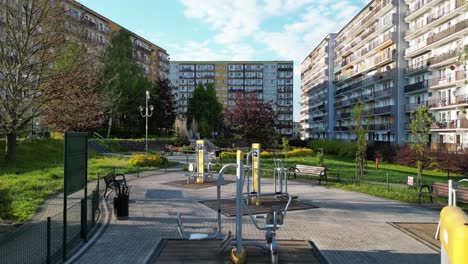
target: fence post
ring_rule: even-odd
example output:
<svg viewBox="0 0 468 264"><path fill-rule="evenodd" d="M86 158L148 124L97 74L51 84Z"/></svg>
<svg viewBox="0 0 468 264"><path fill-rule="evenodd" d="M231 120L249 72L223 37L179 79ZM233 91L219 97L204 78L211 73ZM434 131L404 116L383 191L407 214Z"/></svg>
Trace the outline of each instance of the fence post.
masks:
<svg viewBox="0 0 468 264"><path fill-rule="evenodd" d="M340 182L340 170L338 169L340 169L338 165L337 168L337 181Z"/></svg>
<svg viewBox="0 0 468 264"><path fill-rule="evenodd" d="M85 203L88 202L84 199L81 199L81 234L81 238L85 241L87 241L87 235L86 237L87 229L87 225L86 227L87 222L86 215L86 211L85 213L86 208Z"/></svg>
<svg viewBox="0 0 468 264"><path fill-rule="evenodd" d="M140 167L141 166L137 165L137 177L139 177L140 173Z"/></svg>
<svg viewBox="0 0 468 264"><path fill-rule="evenodd" d="M100 192L99 187L100 189L100 182L99 184L100 179L100 175L98 171L97 176L97 183L96 188L98 196Z"/></svg>
<svg viewBox="0 0 468 264"><path fill-rule="evenodd" d="M51 262L51 217L47 217L47 253L46 251L47 257L47 264L50 264Z"/></svg>
<svg viewBox="0 0 468 264"><path fill-rule="evenodd" d="M386 190L388 193L389 189L389 174L387 170L386 175Z"/></svg>
<svg viewBox="0 0 468 264"><path fill-rule="evenodd" d="M113 175L117 174L116 173L116 167L113 167Z"/></svg>
<svg viewBox="0 0 468 264"><path fill-rule="evenodd" d="M95 218L96 202L96 191L93 191L92 194L92 212L91 210L92 223L93 227L95 224Z"/></svg>
<svg viewBox="0 0 468 264"><path fill-rule="evenodd" d="M164 163L165 165L165 173L167 173L168 159L165 159Z"/></svg>

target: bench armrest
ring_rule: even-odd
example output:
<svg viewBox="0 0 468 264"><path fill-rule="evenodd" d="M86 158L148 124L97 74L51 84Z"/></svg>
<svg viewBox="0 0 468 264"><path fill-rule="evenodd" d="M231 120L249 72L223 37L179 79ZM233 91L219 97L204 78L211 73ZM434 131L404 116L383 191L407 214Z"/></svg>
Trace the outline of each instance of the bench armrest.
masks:
<svg viewBox="0 0 468 264"><path fill-rule="evenodd" d="M424 185L420 186L419 192L422 193L431 193L432 191L432 189L430 185ZM427 189L427 191L423 191L423 189Z"/></svg>

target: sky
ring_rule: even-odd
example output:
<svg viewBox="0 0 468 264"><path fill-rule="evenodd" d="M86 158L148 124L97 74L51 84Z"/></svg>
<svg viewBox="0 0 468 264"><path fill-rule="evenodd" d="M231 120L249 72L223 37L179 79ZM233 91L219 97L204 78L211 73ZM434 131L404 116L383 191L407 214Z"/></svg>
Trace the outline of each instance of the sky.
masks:
<svg viewBox="0 0 468 264"><path fill-rule="evenodd" d="M331 0L134 0L130 1L116 0L79 0L79 2L163 48L169 53L172 61L187 60L294 60L294 121L300 121L300 66L302 61L328 33L336 33L356 15L371 0L347 0L343 1Z"/></svg>

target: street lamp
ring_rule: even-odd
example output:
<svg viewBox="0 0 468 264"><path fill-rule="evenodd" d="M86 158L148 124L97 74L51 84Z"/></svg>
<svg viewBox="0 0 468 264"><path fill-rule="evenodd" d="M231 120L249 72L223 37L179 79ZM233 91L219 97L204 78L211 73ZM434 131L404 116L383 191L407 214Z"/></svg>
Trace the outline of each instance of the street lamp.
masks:
<svg viewBox="0 0 468 264"><path fill-rule="evenodd" d="M143 116L146 120L146 124L145 131L146 132L145 137L145 153L148 153L148 118L152 116L154 107L153 106L153 105L148 106L148 99L150 98L149 93L149 91L146 91L146 107L140 106L139 108L142 118Z"/></svg>

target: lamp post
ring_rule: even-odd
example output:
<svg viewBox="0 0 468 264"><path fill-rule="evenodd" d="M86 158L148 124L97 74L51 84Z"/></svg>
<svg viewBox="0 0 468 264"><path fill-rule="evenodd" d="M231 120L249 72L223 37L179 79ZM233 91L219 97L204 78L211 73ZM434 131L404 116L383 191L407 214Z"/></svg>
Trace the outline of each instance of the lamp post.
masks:
<svg viewBox="0 0 468 264"><path fill-rule="evenodd" d="M152 116L153 112L153 105L148 106L148 99L150 98L149 93L149 91L146 91L146 97L145 102L146 100L146 105L145 107L141 106L139 108L142 118L143 116L146 120L145 133L145 153L148 153L148 118Z"/></svg>

